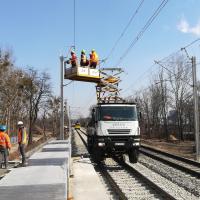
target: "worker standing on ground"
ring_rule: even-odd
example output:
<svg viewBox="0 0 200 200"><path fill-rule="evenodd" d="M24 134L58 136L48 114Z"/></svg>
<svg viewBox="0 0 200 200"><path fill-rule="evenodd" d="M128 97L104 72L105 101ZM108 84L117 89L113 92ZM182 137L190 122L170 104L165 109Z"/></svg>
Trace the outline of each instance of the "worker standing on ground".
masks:
<svg viewBox="0 0 200 200"><path fill-rule="evenodd" d="M84 67L89 65L89 62L86 56L86 53L84 49L81 51L81 55L80 66L84 66Z"/></svg>
<svg viewBox="0 0 200 200"><path fill-rule="evenodd" d="M25 129L24 125L22 121L19 121L17 125L18 125L18 138L19 150L22 157L22 166L26 166L27 165L26 161L25 150L25 146L27 142L27 138L26 127Z"/></svg>
<svg viewBox="0 0 200 200"><path fill-rule="evenodd" d="M72 49L71 54L71 58L66 62L69 64L71 64L71 67L77 67L77 57L74 51Z"/></svg>
<svg viewBox="0 0 200 200"><path fill-rule="evenodd" d="M0 151L4 158L4 164L6 169L8 165L8 157L9 151L11 148L10 138L9 137L7 133L5 132L7 128L5 125L0 125Z"/></svg>
<svg viewBox="0 0 200 200"><path fill-rule="evenodd" d="M98 55L94 49L92 49L90 56L90 68L91 68L95 69L99 61Z"/></svg>

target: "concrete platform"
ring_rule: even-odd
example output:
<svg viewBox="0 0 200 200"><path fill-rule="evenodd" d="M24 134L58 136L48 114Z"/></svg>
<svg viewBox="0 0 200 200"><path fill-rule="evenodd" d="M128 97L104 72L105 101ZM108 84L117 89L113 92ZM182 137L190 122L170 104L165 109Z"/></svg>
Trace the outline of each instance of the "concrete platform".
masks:
<svg viewBox="0 0 200 200"><path fill-rule="evenodd" d="M0 192L1 190L1 186L15 186L26 185L26 186L30 185L34 185L55 184L64 184L66 181L67 176L63 176L63 174L66 175L66 170L59 166L31 166L29 167L23 167L14 169L3 178L0 182ZM1 196L1 191L0 193L0 198ZM53 179L52 177L53 175Z"/></svg>
<svg viewBox="0 0 200 200"><path fill-rule="evenodd" d="M64 151L65 152L60 152L61 151L57 152L40 152L36 153L32 156L29 158L28 162L28 166L43 166L50 165L63 166L67 165L69 158L69 153Z"/></svg>
<svg viewBox="0 0 200 200"><path fill-rule="evenodd" d="M68 144L69 142L69 140L53 140L48 143L49 144Z"/></svg>
<svg viewBox="0 0 200 200"><path fill-rule="evenodd" d="M106 192L105 186L104 186L94 169L93 165L90 160L89 158L82 158L84 159L74 160L73 165L73 172L74 176L73 181L73 186L72 191L73 189L73 194L74 200L108 200L110 199Z"/></svg>
<svg viewBox="0 0 200 200"><path fill-rule="evenodd" d="M59 166L30 166L32 167L18 168L12 171L7 175L0 181L0 200L10 200L12 199L17 200L47 200L51 199L60 200L67 199L67 178L66 169Z"/></svg>
<svg viewBox="0 0 200 200"><path fill-rule="evenodd" d="M48 152L55 151L53 152L58 151L69 151L70 145L68 144L64 144L62 143L58 144L54 143L56 144L49 144L45 145L42 149L42 152Z"/></svg>
<svg viewBox="0 0 200 200"><path fill-rule="evenodd" d="M0 200L12 200L10 199L19 200L67 200L67 187L68 179L67 181L68 169L69 151L70 145L65 141L54 141L49 144L45 145L42 150L46 149L49 151L40 152L33 154L28 161L29 162L29 166L14 169L2 179L0 181Z"/></svg>

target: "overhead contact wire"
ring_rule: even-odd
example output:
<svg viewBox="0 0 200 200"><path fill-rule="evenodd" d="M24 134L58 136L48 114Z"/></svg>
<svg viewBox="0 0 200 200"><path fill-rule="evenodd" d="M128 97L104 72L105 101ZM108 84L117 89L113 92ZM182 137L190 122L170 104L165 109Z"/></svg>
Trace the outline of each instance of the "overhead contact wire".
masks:
<svg viewBox="0 0 200 200"><path fill-rule="evenodd" d="M144 33L149 27L158 15L168 2L170 0L163 0L161 4L159 6L155 11L151 17L149 19L145 25L137 35L131 43L130 45L122 55L116 65L116 66L120 64L125 57L126 57L128 53L136 43L143 35Z"/></svg>
<svg viewBox="0 0 200 200"><path fill-rule="evenodd" d="M76 0L74 0L74 49L75 51L76 39Z"/></svg>
<svg viewBox="0 0 200 200"><path fill-rule="evenodd" d="M119 42L124 35L131 23L139 11L142 6L142 5L144 2L144 0L141 0L137 8L131 17L129 21L119 37L114 44L111 50L108 55L104 60L105 63L110 57L116 48Z"/></svg>
<svg viewBox="0 0 200 200"><path fill-rule="evenodd" d="M180 52L181 52L182 49L186 49L188 48L197 42L200 41L200 38L198 38L188 44L182 48L161 59L157 62L161 63L165 61L164 60L170 59L170 57L172 57ZM144 73L146 74L152 67L156 65L155 63L153 64L141 75L124 90L123 91L122 93L124 93L131 89L134 84L139 80L141 79L141 78L144 74ZM200 63L197 63L198 66Z"/></svg>

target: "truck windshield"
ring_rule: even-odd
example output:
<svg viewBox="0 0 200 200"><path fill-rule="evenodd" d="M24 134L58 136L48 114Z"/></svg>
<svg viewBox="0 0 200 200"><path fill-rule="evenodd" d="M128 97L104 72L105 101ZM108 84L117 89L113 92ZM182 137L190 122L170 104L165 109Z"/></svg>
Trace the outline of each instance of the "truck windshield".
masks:
<svg viewBox="0 0 200 200"><path fill-rule="evenodd" d="M137 114L136 107L126 106L112 106L106 107L108 106L102 106L100 110L100 120L105 121L136 121L137 119Z"/></svg>

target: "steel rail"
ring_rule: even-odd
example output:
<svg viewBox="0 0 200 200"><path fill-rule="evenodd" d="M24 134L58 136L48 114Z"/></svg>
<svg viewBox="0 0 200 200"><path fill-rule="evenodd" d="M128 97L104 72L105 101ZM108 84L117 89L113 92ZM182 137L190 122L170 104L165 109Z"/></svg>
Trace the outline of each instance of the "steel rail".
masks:
<svg viewBox="0 0 200 200"><path fill-rule="evenodd" d="M156 160L173 167L177 169L187 173L193 176L200 178L200 163L196 162L192 160L188 159L175 155L165 152L149 147L147 147L143 145L142 144L140 150L139 148L140 153L141 153ZM161 156L158 155L160 154ZM163 156L165 157L160 157Z"/></svg>
<svg viewBox="0 0 200 200"><path fill-rule="evenodd" d="M75 130L78 134L83 143L87 149L88 150L87 142L86 142L79 132L80 131L83 133L81 130L79 130L75 129Z"/></svg>
<svg viewBox="0 0 200 200"><path fill-rule="evenodd" d="M135 176L140 180L141 180L149 186L147 187L154 189L152 190L157 192L156 193L162 196L162 198L171 200L175 200L175 198L165 191L155 183L136 170L132 167L126 163L116 158L115 157L115 161L119 164L117 165L121 166L131 174ZM106 169L106 166L102 163L97 163L99 164L95 166L99 170L109 183L113 190L118 196L120 200L126 200L128 199L126 195L123 191L123 187L122 190L120 187L112 177ZM87 135L84 131L80 129L81 130L76 130L76 131L80 137L86 147L87 147L87 143L86 142L81 134L82 132L86 137Z"/></svg>
<svg viewBox="0 0 200 200"><path fill-rule="evenodd" d="M110 175L105 169L101 163L99 163L96 167L104 176L109 183L109 184L115 193L117 196L118 194L119 199L122 200L127 200L127 198L120 188L119 187L115 182ZM76 130L78 129L74 130L77 132L81 140L87 149L88 149L87 144L87 143L81 135L80 132L87 136L87 135L84 131L80 130Z"/></svg>
<svg viewBox="0 0 200 200"><path fill-rule="evenodd" d="M144 181L143 182L147 183L147 185L155 191L165 199L168 200L176 200L176 198L175 198L167 192L160 187L155 183L148 178L146 176L139 172L130 165L127 163L123 161L115 159L119 164L120 162L122 166L129 171L132 175L136 176L140 179Z"/></svg>
<svg viewBox="0 0 200 200"><path fill-rule="evenodd" d="M101 162L97 167L102 174L107 180L111 186L113 190L118 196L120 200L126 200L128 199L124 193L123 194L122 190L115 181L109 173L105 168L103 164Z"/></svg>

